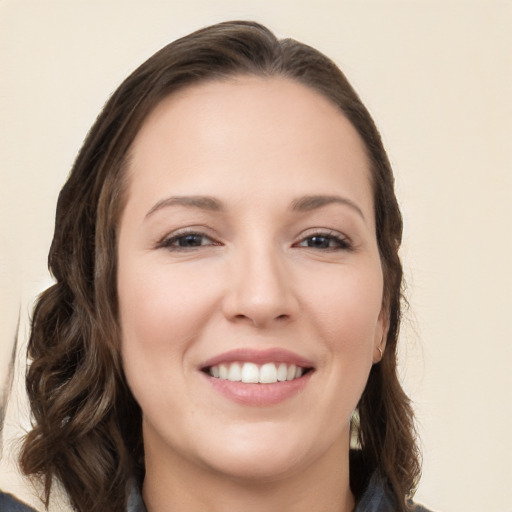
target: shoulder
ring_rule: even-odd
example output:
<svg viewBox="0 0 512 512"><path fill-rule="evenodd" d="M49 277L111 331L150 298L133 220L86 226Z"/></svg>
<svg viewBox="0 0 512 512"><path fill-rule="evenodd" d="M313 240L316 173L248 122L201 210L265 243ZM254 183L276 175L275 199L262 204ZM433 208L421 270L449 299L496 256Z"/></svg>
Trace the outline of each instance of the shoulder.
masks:
<svg viewBox="0 0 512 512"><path fill-rule="evenodd" d="M374 474L372 477L368 486L358 502L356 507L355 512L396 512L397 508L395 498L385 479L381 478L378 474ZM434 512L418 504L410 503L409 508L410 512Z"/></svg>
<svg viewBox="0 0 512 512"><path fill-rule="evenodd" d="M359 498L354 512L396 512L398 509L396 500L386 479L381 476L377 471L372 476L365 490ZM411 512L434 512L420 505L410 502L408 510Z"/></svg>
<svg viewBox="0 0 512 512"><path fill-rule="evenodd" d="M369 472L364 462L360 450L351 450L350 455L350 483L352 491L356 499L356 507L354 512L394 512L398 509L395 497L388 480L378 471ZM409 501L409 508L410 512L435 512L420 505Z"/></svg>
<svg viewBox="0 0 512 512"><path fill-rule="evenodd" d="M0 512L34 512L36 510L24 504L20 501L11 495L4 493L0 490Z"/></svg>
<svg viewBox="0 0 512 512"><path fill-rule="evenodd" d="M426 508L421 505L415 504L412 508L412 512L435 512L428 509Z"/></svg>

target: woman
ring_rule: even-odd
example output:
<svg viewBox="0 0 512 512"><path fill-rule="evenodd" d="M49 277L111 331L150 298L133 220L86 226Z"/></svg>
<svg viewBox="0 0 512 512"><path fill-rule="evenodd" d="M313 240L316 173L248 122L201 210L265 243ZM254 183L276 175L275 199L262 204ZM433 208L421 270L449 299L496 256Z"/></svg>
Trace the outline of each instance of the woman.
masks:
<svg viewBox="0 0 512 512"><path fill-rule="evenodd" d="M44 484L47 503L53 480L61 481L73 506L79 511L268 510L403 511L414 508L410 501L420 470L411 406L396 377L396 346L400 319L402 270L398 255L402 226L389 163L373 120L339 69L318 51L292 40L279 40L260 24L232 21L204 29L164 47L139 68L117 89L92 128L59 197L54 238L48 262L57 283L41 295L35 308L29 350L32 361L26 381L35 423L22 448L21 466L26 475L37 475Z"/></svg>

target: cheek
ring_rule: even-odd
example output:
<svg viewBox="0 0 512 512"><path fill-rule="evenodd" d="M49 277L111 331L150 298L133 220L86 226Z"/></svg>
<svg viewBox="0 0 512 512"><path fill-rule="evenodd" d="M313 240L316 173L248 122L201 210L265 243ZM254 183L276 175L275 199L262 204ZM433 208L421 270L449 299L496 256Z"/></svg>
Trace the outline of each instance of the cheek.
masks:
<svg viewBox="0 0 512 512"><path fill-rule="evenodd" d="M153 265L137 266L133 264L120 267L119 278L119 298L121 321L124 339L143 344L147 348L160 346L170 348L180 346L198 330L209 312L216 306L216 287L210 282L207 286L197 273L178 271L169 266Z"/></svg>
<svg viewBox="0 0 512 512"><path fill-rule="evenodd" d="M200 313L205 307L199 300L191 301L196 285L192 282L188 281L188 294L183 291L179 278L172 279L167 275L156 269L136 265L135 262L122 262L119 269L118 287L120 319L122 335L121 351L126 378L132 393L146 415L157 416L162 404L166 403L172 407L182 407L179 401L179 394L169 394L169 390L181 384L184 378L184 363L187 347L196 338L199 327Z"/></svg>
<svg viewBox="0 0 512 512"><path fill-rule="evenodd" d="M205 328L206 323L215 315L218 308L219 285L214 278L205 283L204 274L192 265L178 269L168 264L140 264L136 258L127 258L119 263L118 288L121 327L122 333L122 357L128 381L139 403L144 402L144 396L137 397L137 390L152 389L157 394L164 389L177 384L186 377L187 373L195 370L190 361L190 347L197 342ZM217 272L210 272L209 276L218 276Z"/></svg>
<svg viewBox="0 0 512 512"><path fill-rule="evenodd" d="M309 287L309 309L314 311L313 316L318 328L323 330L326 338L333 345L333 349L353 348L361 347L367 342L373 343L375 334L379 334L381 325L379 318L382 306L382 273L378 264L373 264L364 273L355 268L344 267L335 269L326 275L316 275L315 287Z"/></svg>
<svg viewBox="0 0 512 512"><path fill-rule="evenodd" d="M324 410L338 419L337 424L344 424L356 406L364 389L373 363L375 343L380 341L383 333L383 327L380 315L382 303L382 274L379 263L365 267L365 273L356 268L342 267L330 270L329 277L317 276L315 292L310 294L310 310L316 330L323 341L322 374L325 379L325 395L316 397L320 401L324 401ZM326 423L330 417L325 417Z"/></svg>

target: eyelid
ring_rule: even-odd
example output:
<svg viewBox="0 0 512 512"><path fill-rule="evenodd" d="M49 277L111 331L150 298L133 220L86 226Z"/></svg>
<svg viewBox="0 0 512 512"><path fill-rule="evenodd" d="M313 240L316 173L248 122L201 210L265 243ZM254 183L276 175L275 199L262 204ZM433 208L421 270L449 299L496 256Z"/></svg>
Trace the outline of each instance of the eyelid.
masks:
<svg viewBox="0 0 512 512"><path fill-rule="evenodd" d="M181 228L171 232L158 240L156 244L156 249L163 248L168 250L181 251L187 251L196 249L200 247L207 247L223 245L211 235L206 233L206 229L202 227L191 226L189 227ZM192 235L196 235L207 239L212 243L204 244L205 245L187 247L173 246L172 243L183 237L189 236Z"/></svg>
<svg viewBox="0 0 512 512"><path fill-rule="evenodd" d="M336 241L339 245L337 247L321 248L305 247L312 249L321 251L322 250L326 251L345 250L353 250L353 243L349 237L341 232L332 229L318 228L310 228L301 234L297 241L292 246L297 247L302 243L308 239L316 236L321 237L329 238Z"/></svg>

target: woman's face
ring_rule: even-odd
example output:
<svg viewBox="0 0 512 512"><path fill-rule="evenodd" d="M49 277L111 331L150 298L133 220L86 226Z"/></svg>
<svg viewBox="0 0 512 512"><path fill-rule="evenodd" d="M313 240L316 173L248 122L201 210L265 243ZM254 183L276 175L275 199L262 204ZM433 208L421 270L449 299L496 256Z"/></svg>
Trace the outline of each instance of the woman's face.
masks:
<svg viewBox="0 0 512 512"><path fill-rule="evenodd" d="M192 86L165 99L147 119L134 142L128 173L128 199L120 221L118 283L123 359L128 383L143 412L144 443L148 460L161 464L182 462L220 474L251 478L281 477L299 471L336 463L348 454L350 417L364 389L372 363L380 359L377 349L386 331L386 315L381 312L383 279L376 238L369 168L362 141L347 119L324 96L285 78L242 77Z"/></svg>

